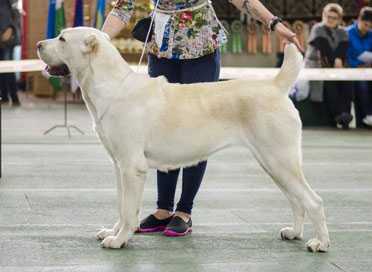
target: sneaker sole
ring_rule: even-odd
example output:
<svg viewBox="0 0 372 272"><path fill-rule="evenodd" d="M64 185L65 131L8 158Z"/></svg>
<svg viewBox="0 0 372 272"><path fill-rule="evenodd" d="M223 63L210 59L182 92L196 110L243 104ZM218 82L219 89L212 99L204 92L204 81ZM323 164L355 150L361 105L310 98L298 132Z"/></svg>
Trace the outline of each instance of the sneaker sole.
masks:
<svg viewBox="0 0 372 272"><path fill-rule="evenodd" d="M169 229L165 229L163 233L165 236L170 237L178 237L185 236L193 231L192 230L191 228L188 228L185 232L181 233L179 233Z"/></svg>
<svg viewBox="0 0 372 272"><path fill-rule="evenodd" d="M138 233L151 233L160 232L164 231L166 227L164 226L158 226L160 227L148 228L140 228L135 232Z"/></svg>
<svg viewBox="0 0 372 272"><path fill-rule="evenodd" d="M372 125L372 123L364 119L361 121L366 125L371 127Z"/></svg>

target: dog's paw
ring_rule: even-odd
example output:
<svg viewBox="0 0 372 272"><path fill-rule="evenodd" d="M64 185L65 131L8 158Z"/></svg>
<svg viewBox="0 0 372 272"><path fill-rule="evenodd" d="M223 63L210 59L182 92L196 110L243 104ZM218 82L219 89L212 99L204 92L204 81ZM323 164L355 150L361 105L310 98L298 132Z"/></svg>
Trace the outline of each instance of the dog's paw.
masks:
<svg viewBox="0 0 372 272"><path fill-rule="evenodd" d="M122 242L124 241L118 239L117 236L108 236L101 242L101 246L104 248L119 249L125 246L126 246L127 242L126 241Z"/></svg>
<svg viewBox="0 0 372 272"><path fill-rule="evenodd" d="M109 229L103 228L98 232L97 232L96 236L97 240L102 240L109 236L112 236L116 234L114 229Z"/></svg>
<svg viewBox="0 0 372 272"><path fill-rule="evenodd" d="M325 242L321 242L321 241L315 238L312 238L314 239L310 239L306 244L306 248L307 246L308 251L313 252L327 252L330 245L330 243L329 241Z"/></svg>
<svg viewBox="0 0 372 272"><path fill-rule="evenodd" d="M280 235L282 240L302 240L303 236L301 233L295 232L293 228L291 227L285 227L280 230Z"/></svg>

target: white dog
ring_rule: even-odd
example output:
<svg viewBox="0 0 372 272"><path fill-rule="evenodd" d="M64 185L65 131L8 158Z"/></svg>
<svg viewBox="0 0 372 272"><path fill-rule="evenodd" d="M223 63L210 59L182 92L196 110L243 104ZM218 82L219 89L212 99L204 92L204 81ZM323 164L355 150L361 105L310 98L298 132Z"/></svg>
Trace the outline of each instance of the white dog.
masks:
<svg viewBox="0 0 372 272"><path fill-rule="evenodd" d="M85 102L93 120L95 130L115 165L120 214L119 219L112 229L103 229L96 236L103 240L102 245L107 248L120 248L127 243L130 235L138 226L146 173L150 167L165 171L176 168L190 166L206 159L215 152L234 145L238 145L249 148L263 168L272 178L290 202L294 216L294 226L284 228L280 231L281 237L289 240L302 238L305 212L309 215L315 229L315 238L308 241L307 247L311 252L327 251L329 244L329 237L321 198L312 190L306 181L302 169L301 136L301 121L297 111L288 97L288 92L295 81L302 67L302 57L294 45L288 45L285 50L285 58L283 66L275 79L260 81L234 80L216 83L188 84L169 84L164 77L153 78L133 72L111 43L106 34L94 29L84 27L64 30L57 38L38 42L39 57L48 65L49 73L56 75L65 75L70 71L75 75L80 84Z"/></svg>

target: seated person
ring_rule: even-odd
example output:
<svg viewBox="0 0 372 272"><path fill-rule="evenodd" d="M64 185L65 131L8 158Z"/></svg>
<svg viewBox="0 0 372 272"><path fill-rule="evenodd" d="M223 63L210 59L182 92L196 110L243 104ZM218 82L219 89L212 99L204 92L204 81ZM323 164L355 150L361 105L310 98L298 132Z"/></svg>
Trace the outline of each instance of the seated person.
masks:
<svg viewBox="0 0 372 272"><path fill-rule="evenodd" d="M350 67L356 68L360 67L362 68L371 67L371 63L366 63L360 60L360 56L364 53L369 51L372 55L372 7L364 7L361 11L357 21L352 25L347 28L349 36L349 46L347 54L347 61ZM372 91L370 82L366 81L358 81L354 82L355 98L357 105L360 109L364 124L372 127Z"/></svg>
<svg viewBox="0 0 372 272"><path fill-rule="evenodd" d="M345 62L348 45L348 34L340 25L342 21L343 13L342 6L332 3L325 6L323 10L323 20L312 28L308 42L308 49L305 58L305 66L311 68L343 68ZM353 118L351 113L352 90L347 82L325 81L323 88L313 88L314 86L310 85L311 97L319 97L316 101L324 100L335 124L347 129Z"/></svg>

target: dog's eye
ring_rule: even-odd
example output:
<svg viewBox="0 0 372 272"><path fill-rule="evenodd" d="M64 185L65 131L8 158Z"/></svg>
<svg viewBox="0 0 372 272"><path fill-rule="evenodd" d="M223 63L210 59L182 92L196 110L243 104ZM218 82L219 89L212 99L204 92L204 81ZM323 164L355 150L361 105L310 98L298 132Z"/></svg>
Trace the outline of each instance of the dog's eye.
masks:
<svg viewBox="0 0 372 272"><path fill-rule="evenodd" d="M65 38L61 36L59 37L59 41L66 42Z"/></svg>

